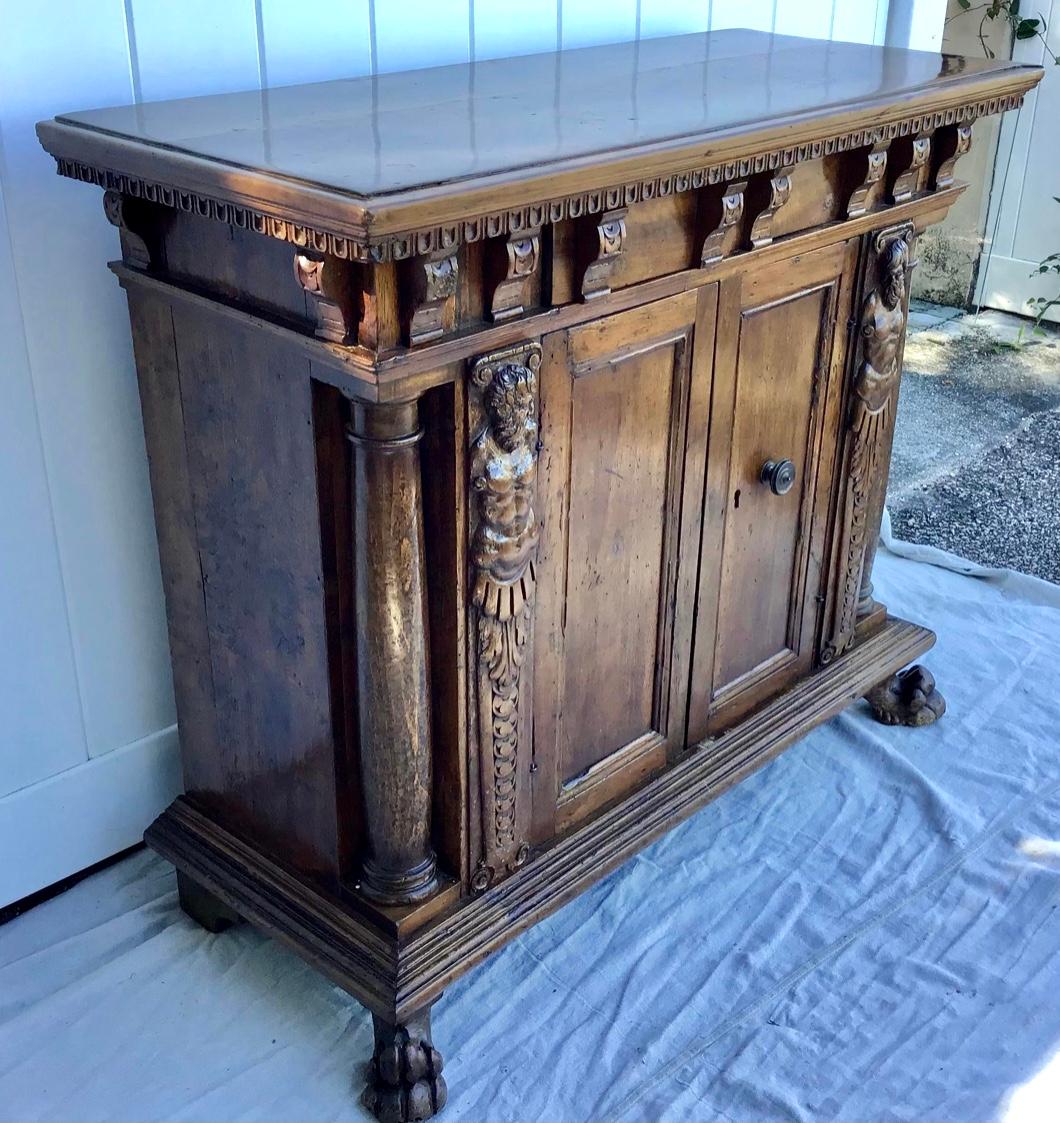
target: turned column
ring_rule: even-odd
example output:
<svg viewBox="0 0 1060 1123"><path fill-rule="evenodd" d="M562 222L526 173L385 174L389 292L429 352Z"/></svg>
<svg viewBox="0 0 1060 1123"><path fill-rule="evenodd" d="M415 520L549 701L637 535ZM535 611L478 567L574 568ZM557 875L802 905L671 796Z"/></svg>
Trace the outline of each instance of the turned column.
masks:
<svg viewBox="0 0 1060 1123"><path fill-rule="evenodd" d="M431 785L431 738L422 509L417 402L382 405L353 404L349 435L353 451L352 491L359 740L366 840L361 889L367 897L387 905L409 904L429 896L437 887L436 862L430 839Z"/></svg>

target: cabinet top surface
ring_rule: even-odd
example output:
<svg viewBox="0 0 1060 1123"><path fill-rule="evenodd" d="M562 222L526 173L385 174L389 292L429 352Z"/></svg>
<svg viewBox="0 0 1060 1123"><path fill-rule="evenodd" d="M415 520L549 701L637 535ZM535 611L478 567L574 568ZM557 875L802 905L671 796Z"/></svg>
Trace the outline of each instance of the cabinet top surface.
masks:
<svg viewBox="0 0 1060 1123"><path fill-rule="evenodd" d="M216 95L67 114L38 126L43 143L54 155L124 172L130 163L153 172L157 181L183 187L213 186L215 195L262 194L297 199L303 206L312 193L345 206L348 219L365 230L398 229L402 221L387 222L384 210L405 208L415 199L458 199L507 187L512 197L499 203L522 203L564 190L585 188L587 170L614 169L594 185L621 182L621 173L672 170L761 150L763 144L793 144L894 118L1027 91L1039 79L1040 69L1009 62L791 37L744 30L727 30L258 91ZM475 212L451 207L450 219ZM546 182L549 190L517 190Z"/></svg>

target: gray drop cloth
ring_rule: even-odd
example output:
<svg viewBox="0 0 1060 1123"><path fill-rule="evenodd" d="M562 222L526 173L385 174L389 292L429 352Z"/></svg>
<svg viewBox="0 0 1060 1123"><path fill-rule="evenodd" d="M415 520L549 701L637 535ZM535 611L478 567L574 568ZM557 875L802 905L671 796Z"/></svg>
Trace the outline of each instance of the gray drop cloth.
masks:
<svg viewBox="0 0 1060 1123"><path fill-rule="evenodd" d="M859 703L452 986L435 1010L434 1028L451 1088L447 1120L1035 1120L1060 1120L1060 1002L1060 588L1008 573L980 579L884 554L877 566L877 590L895 612L933 624L941 639L928 660L951 707L941 724L922 730L890 729L872 723ZM363 1119L356 1095L370 1047L370 1021L362 1009L289 953L246 927L210 937L179 913L171 867L141 852L0 929L0 1119L96 1120Z"/></svg>

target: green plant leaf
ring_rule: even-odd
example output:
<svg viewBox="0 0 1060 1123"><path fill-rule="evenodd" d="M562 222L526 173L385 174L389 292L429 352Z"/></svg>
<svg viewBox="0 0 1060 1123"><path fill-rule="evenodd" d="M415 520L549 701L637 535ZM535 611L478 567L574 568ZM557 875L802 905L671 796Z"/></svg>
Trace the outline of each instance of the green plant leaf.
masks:
<svg viewBox="0 0 1060 1123"><path fill-rule="evenodd" d="M1023 19L1017 24L1015 35L1018 40L1024 40L1034 37L1037 33L1040 22L1038 19Z"/></svg>

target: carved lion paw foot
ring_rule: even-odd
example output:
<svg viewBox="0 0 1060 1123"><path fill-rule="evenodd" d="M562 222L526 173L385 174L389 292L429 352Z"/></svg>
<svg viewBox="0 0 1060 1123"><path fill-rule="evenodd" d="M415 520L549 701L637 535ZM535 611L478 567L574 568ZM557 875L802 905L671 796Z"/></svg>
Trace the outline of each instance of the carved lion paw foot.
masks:
<svg viewBox="0 0 1060 1123"><path fill-rule="evenodd" d="M406 1025L392 1026L375 1019L375 1052L369 1067L364 1097L365 1106L383 1123L409 1123L430 1118L444 1107L447 1097L447 1087L441 1072L443 1065L442 1057L430 1042L429 1021L424 1017L410 1020Z"/></svg>
<svg viewBox="0 0 1060 1123"><path fill-rule="evenodd" d="M932 724L946 712L946 701L936 688L934 677L927 669L919 665L914 665L873 688L865 696L877 720L888 725L899 724L916 727Z"/></svg>

